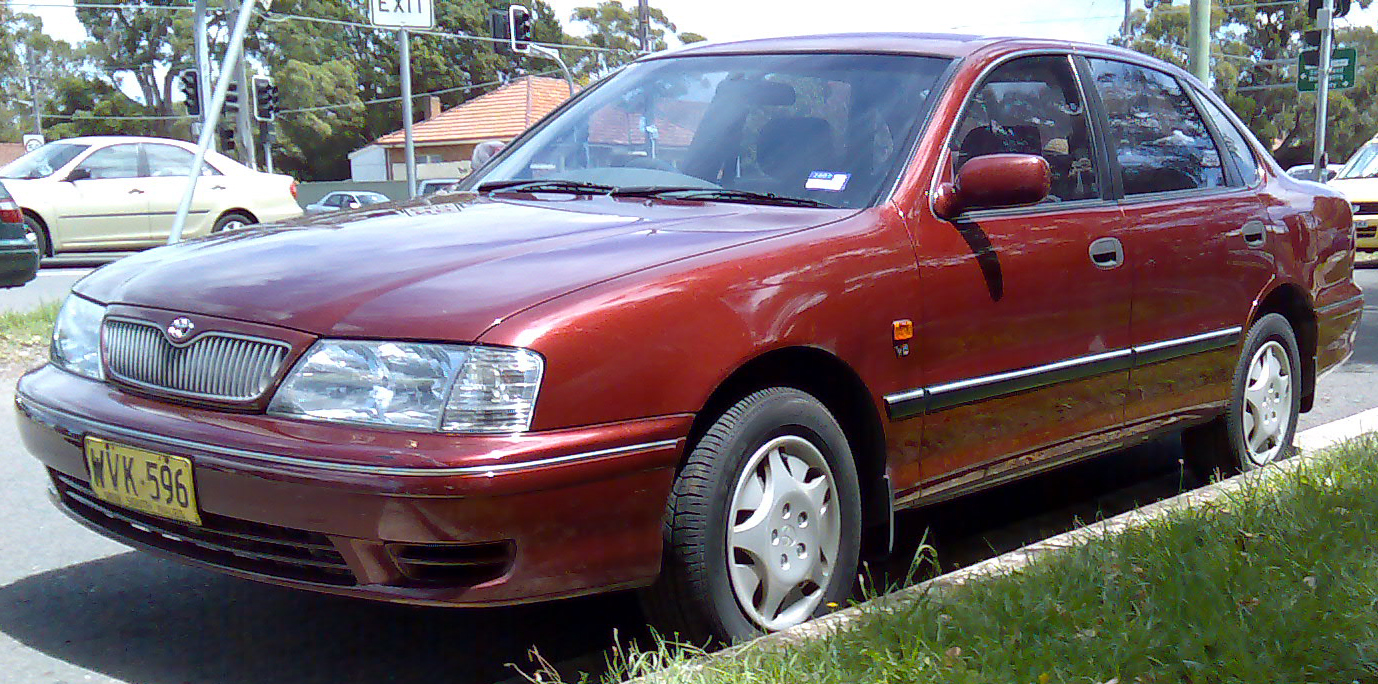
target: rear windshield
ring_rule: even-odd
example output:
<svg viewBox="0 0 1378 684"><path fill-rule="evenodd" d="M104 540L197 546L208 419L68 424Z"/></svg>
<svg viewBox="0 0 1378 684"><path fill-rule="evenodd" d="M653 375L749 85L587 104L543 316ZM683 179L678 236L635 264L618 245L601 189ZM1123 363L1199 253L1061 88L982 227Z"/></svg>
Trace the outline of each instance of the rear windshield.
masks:
<svg viewBox="0 0 1378 684"><path fill-rule="evenodd" d="M35 179L50 176L88 148L89 145L70 143L49 143L16 159L0 169L0 178L13 179Z"/></svg>
<svg viewBox="0 0 1378 684"><path fill-rule="evenodd" d="M737 190L812 200L836 207L869 207L891 183L906 159L913 137L926 114L931 96L949 60L922 56L858 54L765 54L658 59L631 65L546 122L482 172L466 180L465 187L507 180L564 180L626 188L686 187Z"/></svg>

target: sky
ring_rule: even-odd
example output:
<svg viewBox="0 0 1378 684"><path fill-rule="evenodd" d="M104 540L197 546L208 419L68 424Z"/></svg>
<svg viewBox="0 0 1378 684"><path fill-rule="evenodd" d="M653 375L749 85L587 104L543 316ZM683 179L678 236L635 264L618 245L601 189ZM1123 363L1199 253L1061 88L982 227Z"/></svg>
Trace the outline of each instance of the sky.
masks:
<svg viewBox="0 0 1378 684"><path fill-rule="evenodd" d="M816 0L652 0L652 5L661 9L680 31L692 31L717 41L818 33L865 31L963 32L990 35L1020 35L1092 42L1102 42L1116 31L1123 17L1125 0ZM8 0L14 10L39 14L48 33L74 43L85 38L85 32L77 20L70 0ZM546 0L573 33L577 28L567 20L575 7L593 5L595 0ZM1378 25L1378 2L1365 11L1356 9L1346 20L1353 24ZM1136 9L1143 7L1143 0L1130 0ZM635 0L624 0L625 6L635 7ZM28 3L58 7L33 6Z"/></svg>

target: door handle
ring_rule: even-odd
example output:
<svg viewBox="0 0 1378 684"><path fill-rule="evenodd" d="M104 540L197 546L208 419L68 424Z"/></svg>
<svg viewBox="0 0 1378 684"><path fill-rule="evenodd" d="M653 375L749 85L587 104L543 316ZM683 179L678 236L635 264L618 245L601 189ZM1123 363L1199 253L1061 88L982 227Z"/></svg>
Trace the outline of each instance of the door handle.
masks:
<svg viewBox="0 0 1378 684"><path fill-rule="evenodd" d="M144 191L140 189L135 188L130 190L129 190L128 194L144 194Z"/></svg>
<svg viewBox="0 0 1378 684"><path fill-rule="evenodd" d="M1112 269L1121 265L1124 260L1124 252L1122 244L1118 239L1111 237L1106 237L1095 240L1091 243L1088 251L1092 262L1099 269Z"/></svg>
<svg viewBox="0 0 1378 684"><path fill-rule="evenodd" d="M1245 243L1250 246L1262 246L1266 240L1266 226L1260 221L1255 220L1245 223L1241 230Z"/></svg>
<svg viewBox="0 0 1378 684"><path fill-rule="evenodd" d="M225 190L227 186L219 185L210 186L212 190Z"/></svg>

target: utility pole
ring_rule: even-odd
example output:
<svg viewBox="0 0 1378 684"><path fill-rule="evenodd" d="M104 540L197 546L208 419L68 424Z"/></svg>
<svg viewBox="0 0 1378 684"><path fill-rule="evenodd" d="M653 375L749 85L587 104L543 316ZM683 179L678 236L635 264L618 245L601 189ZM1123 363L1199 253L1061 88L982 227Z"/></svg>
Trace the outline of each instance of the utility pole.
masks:
<svg viewBox="0 0 1378 684"><path fill-rule="evenodd" d="M638 34L640 49L643 54L650 52L649 19L650 21L648 0L638 0Z"/></svg>
<svg viewBox="0 0 1378 684"><path fill-rule="evenodd" d="M194 195L204 164L206 153L212 141L214 129L218 122L221 107L223 106L233 72L242 56L243 45L249 22L253 14L253 3L247 2L241 5L215 86L209 109L205 110L206 120L198 140L198 147L188 174L188 180L175 216L167 244L174 244L180 241Z"/></svg>
<svg viewBox="0 0 1378 684"><path fill-rule="evenodd" d="M1120 33L1121 38L1124 42L1126 47L1129 43L1129 33L1132 10L1131 6L1132 0L1124 0L1124 5L1123 18Z"/></svg>
<svg viewBox="0 0 1378 684"><path fill-rule="evenodd" d="M30 48L26 57L25 66L25 75L33 109L34 133L41 136L43 132L41 93L33 73L36 69L35 56Z"/></svg>
<svg viewBox="0 0 1378 684"><path fill-rule="evenodd" d="M1210 87L1210 69L1209 56L1211 16L1211 5L1210 0L1190 0L1189 64L1189 71L1203 83Z"/></svg>
<svg viewBox="0 0 1378 684"><path fill-rule="evenodd" d="M404 127L404 149L407 189L409 198L416 198L416 165L413 132L412 94L409 43L409 31L404 26L398 32L401 92Z"/></svg>
<svg viewBox="0 0 1378 684"><path fill-rule="evenodd" d="M1318 182L1324 182L1328 160L1326 145L1331 56L1333 44L1333 20L1334 0L1323 0L1323 4L1316 16L1317 27L1321 32L1321 41L1318 58L1317 97L1315 139L1313 154L1313 167L1314 179Z"/></svg>

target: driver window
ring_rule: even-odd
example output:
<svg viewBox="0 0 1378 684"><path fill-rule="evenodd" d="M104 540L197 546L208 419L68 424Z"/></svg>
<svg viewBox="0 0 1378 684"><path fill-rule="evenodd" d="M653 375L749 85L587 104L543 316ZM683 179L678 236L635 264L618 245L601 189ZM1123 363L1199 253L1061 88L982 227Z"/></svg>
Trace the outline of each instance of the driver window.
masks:
<svg viewBox="0 0 1378 684"><path fill-rule="evenodd" d="M122 144L102 149L93 153L82 162L78 168L88 171L92 180L134 178L139 176L138 169L138 145L132 144Z"/></svg>
<svg viewBox="0 0 1378 684"><path fill-rule="evenodd" d="M968 102L951 142L951 155L954 176L966 161L977 156L1001 153L1041 155L1048 163L1051 174L1051 192L1045 202L1091 199L1100 197L1092 139L1085 108L1069 58L1065 56L1036 56L1013 60L995 69L975 91Z"/></svg>

